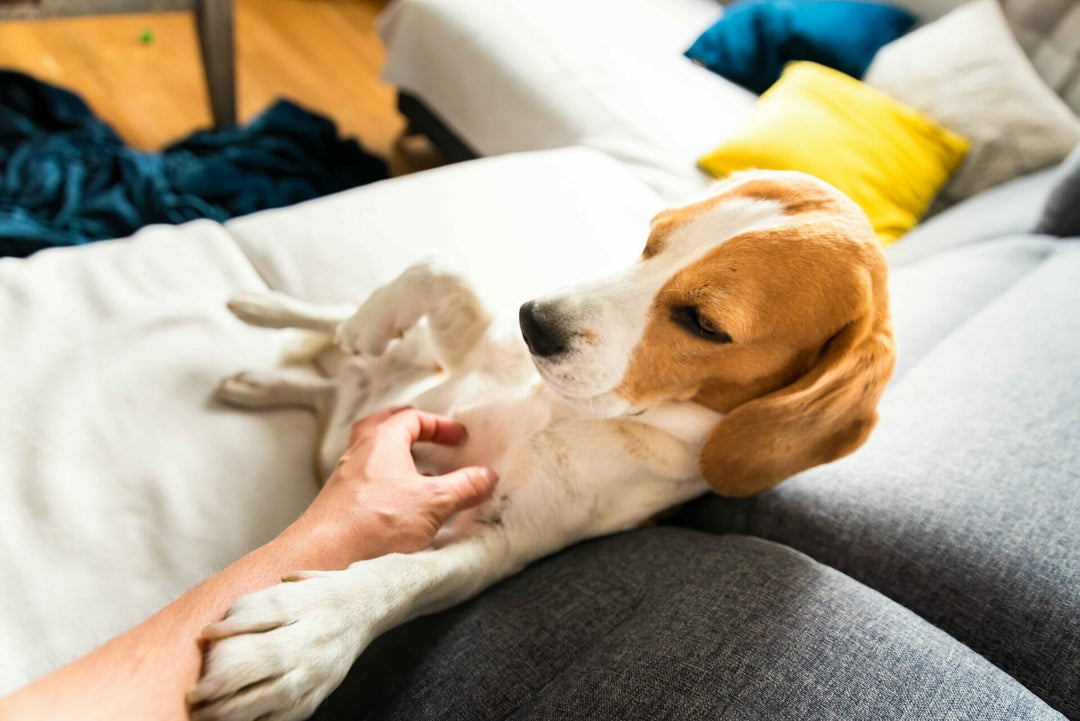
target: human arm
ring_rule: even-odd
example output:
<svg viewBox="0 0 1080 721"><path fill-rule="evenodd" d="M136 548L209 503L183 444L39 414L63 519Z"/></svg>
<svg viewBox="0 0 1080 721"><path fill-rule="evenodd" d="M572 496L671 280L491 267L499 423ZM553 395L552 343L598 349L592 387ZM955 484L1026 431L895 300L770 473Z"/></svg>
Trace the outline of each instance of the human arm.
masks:
<svg viewBox="0 0 1080 721"><path fill-rule="evenodd" d="M0 719L106 719L127 718L176 720L188 718L184 694L196 681L201 666L201 650L197 641L201 628L221 617L233 602L242 595L277 583L284 574L302 570L335 570L354 562L392 552L411 552L425 548L445 521L458 510L479 504L489 496L497 479L489 468L465 468L440 477L424 477L417 472L408 449L418 440L455 445L465 440L465 427L443 418L409 409L390 409L358 421L353 427L348 450L310 507L280 535L192 589L142 623L67 666L0 700Z"/></svg>

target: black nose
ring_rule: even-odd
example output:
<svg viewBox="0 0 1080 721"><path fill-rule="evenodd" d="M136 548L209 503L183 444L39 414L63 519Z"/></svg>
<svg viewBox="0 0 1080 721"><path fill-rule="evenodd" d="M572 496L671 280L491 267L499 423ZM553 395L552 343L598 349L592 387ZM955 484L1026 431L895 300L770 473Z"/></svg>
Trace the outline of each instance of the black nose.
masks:
<svg viewBox="0 0 1080 721"><path fill-rule="evenodd" d="M528 301L521 306L519 312L519 322L523 337L531 353L541 357L549 357L566 351L565 338L563 334L540 318L542 316L535 301Z"/></svg>

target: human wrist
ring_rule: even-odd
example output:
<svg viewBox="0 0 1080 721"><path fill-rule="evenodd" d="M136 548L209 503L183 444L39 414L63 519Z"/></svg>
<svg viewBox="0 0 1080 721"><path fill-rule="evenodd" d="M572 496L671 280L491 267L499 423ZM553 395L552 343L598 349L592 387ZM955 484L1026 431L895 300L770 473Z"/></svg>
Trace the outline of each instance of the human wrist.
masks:
<svg viewBox="0 0 1080 721"><path fill-rule="evenodd" d="M338 570L346 567L355 560L354 551L349 545L342 542L341 533L328 527L327 523L302 517L296 520L268 544L275 557L279 559L283 567L282 572L301 571L321 571Z"/></svg>
<svg viewBox="0 0 1080 721"><path fill-rule="evenodd" d="M381 523L378 514L362 512L358 513L338 513L328 517L318 514L305 513L282 532L272 543L285 563L299 564L289 570L339 570L357 561L372 558L395 550L390 542L393 526L388 520Z"/></svg>

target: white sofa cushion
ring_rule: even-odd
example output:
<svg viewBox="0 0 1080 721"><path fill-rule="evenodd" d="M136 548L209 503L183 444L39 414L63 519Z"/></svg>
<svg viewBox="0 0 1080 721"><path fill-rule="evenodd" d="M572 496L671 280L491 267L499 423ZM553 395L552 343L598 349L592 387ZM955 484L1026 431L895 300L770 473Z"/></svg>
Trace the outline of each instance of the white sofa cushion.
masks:
<svg viewBox="0 0 1080 721"><path fill-rule="evenodd" d="M483 155L574 145L596 148L625 163L637 176L669 200L679 200L705 186L709 179L695 167L695 159L721 141L739 124L757 96L692 63L682 55L700 33L720 17L723 8L714 0L621 0L617 3L570 0L397 0L383 14L379 30L390 52L382 75L388 81L425 101L447 124Z"/></svg>
<svg viewBox="0 0 1080 721"><path fill-rule="evenodd" d="M492 157L407 176L277 210L272 210L229 221L226 226L270 286L305 299L330 302L359 300L423 256L440 255L462 266L492 308L512 308L542 292L628 263L642 251L652 215L664 208L664 201L628 175L616 161L585 147L550 151Z"/></svg>

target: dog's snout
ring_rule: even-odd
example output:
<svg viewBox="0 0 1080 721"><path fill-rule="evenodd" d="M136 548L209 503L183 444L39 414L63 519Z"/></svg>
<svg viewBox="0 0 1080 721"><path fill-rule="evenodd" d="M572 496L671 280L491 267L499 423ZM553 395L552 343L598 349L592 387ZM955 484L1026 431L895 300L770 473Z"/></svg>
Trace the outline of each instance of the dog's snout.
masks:
<svg viewBox="0 0 1080 721"><path fill-rule="evenodd" d="M536 301L528 301L521 306L519 312L519 323L523 337L531 353L541 357L548 357L560 354L567 350L565 334L545 317Z"/></svg>

